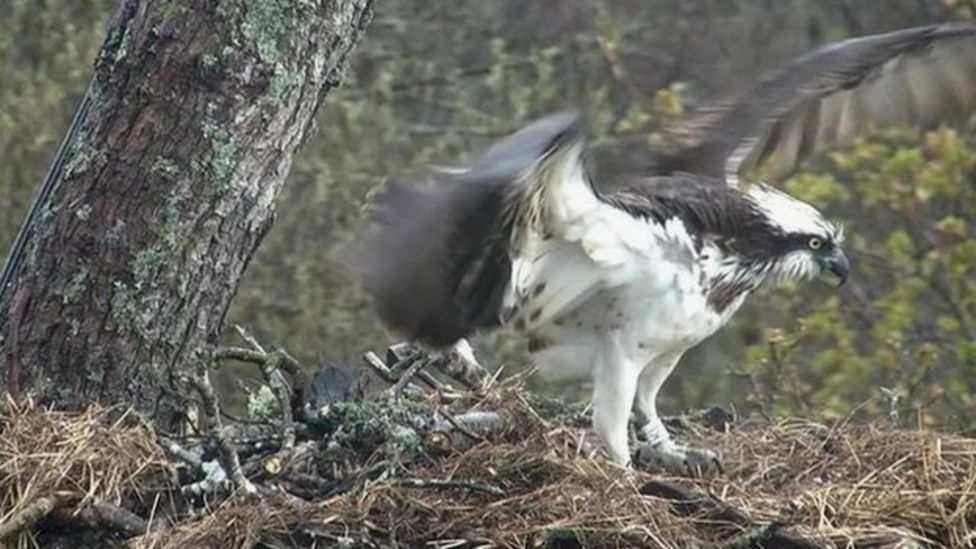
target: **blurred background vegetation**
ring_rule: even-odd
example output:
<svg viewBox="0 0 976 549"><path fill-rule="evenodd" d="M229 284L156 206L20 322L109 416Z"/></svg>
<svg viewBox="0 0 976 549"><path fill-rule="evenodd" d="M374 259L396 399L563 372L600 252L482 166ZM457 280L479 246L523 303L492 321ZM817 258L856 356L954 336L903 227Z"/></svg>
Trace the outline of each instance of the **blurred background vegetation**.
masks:
<svg viewBox="0 0 976 549"><path fill-rule="evenodd" d="M246 274L228 321L250 326L261 340L282 345L308 363L357 363L365 348L381 349L391 340L374 318L365 295L331 257L354 232L365 193L382 179L430 163L449 164L537 116L572 106L585 113L592 141L591 162L599 180L611 186L638 167L656 128L699 102L742 88L763 72L826 42L923 23L973 17L973 0L579 0L572 2L525 2L521 0L385 0L357 52L344 83L320 114L318 133L299 156L281 199L276 222ZM915 132L890 132L820 158L788 183L789 190L823 207L847 225L855 278L841 293L814 285L765 291L746 306L730 327L688 355L662 395L665 410L708 404L733 405L745 413L800 414L813 418L882 417L896 411L899 424L923 423L968 430L976 426L973 402L976 389L976 150L970 122L918 136ZM0 83L0 255L6 253L81 96L117 0L6 0L0 18L0 55L5 67ZM523 365L518 343L502 335L478 342L489 362L508 361L513 372Z"/></svg>

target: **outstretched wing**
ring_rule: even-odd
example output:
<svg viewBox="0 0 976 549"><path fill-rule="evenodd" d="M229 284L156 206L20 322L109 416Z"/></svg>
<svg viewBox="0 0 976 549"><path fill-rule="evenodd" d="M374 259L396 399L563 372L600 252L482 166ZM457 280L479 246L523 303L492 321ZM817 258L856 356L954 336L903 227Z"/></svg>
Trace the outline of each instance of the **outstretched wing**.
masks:
<svg viewBox="0 0 976 549"><path fill-rule="evenodd" d="M626 241L636 231L619 230L639 220L601 200L587 179L580 157L583 145L580 122L574 114L558 114L540 120L497 143L470 167L431 174L426 181L394 181L376 194L370 207L371 227L346 259L362 276L386 325L404 335L436 346L448 345L478 329L509 321L526 328L546 322L584 300L600 288L619 280L631 267L627 254L643 243Z"/></svg>
<svg viewBox="0 0 976 549"><path fill-rule="evenodd" d="M972 114L976 101L976 24L948 24L918 27L844 41L822 48L800 58L785 68L764 78L758 85L735 100L706 107L669 132L670 148L655 159L655 169L661 173L690 172L723 178L734 185L740 176L762 165L764 177L778 180L792 172L804 158L822 149L844 143L869 130L902 125L930 127L942 122L963 122Z"/></svg>

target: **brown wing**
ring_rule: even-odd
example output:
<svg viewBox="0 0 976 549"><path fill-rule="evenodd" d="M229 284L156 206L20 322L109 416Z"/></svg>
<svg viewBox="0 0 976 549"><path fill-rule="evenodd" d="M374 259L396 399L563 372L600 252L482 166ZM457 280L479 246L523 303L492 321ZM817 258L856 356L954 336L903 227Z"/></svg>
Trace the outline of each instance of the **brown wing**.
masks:
<svg viewBox="0 0 976 549"><path fill-rule="evenodd" d="M701 109L688 120L669 131L669 148L655 159L655 168L659 173L688 172L716 176L734 185L740 176L762 165L764 178L779 179L794 171L802 160L822 149L846 143L869 130L895 126L931 127L943 122L965 122L976 107L976 24L947 24L918 27L843 41L805 55L783 69L764 78L757 86L737 99Z"/></svg>

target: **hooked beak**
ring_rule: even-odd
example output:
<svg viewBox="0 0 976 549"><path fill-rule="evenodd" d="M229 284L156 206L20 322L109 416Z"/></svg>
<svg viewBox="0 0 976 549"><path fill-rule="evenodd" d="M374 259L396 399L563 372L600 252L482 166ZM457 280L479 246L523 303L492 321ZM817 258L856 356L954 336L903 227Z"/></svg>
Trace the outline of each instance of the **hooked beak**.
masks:
<svg viewBox="0 0 976 549"><path fill-rule="evenodd" d="M848 279L850 272L850 263L847 257L840 248L836 248L828 254L818 257L817 261L821 268L821 278L831 283L836 287L842 286Z"/></svg>

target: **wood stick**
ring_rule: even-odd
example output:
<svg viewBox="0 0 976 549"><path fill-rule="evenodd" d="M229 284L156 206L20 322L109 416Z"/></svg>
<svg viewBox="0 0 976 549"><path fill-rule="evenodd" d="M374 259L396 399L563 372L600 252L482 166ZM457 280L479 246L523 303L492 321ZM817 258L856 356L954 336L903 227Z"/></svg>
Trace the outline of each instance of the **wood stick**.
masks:
<svg viewBox="0 0 976 549"><path fill-rule="evenodd" d="M102 528L121 533L126 537L132 537L145 534L149 529L149 521L122 507L106 503L92 503L75 509L64 507L57 508L51 514L51 518L61 523L70 524L74 523L83 525L90 528Z"/></svg>
<svg viewBox="0 0 976 549"><path fill-rule="evenodd" d="M391 480L395 485L413 488L427 488L446 489L457 488L473 490L496 496L504 496L505 492L501 489L495 486L470 482L466 481L433 479L411 478L399 478Z"/></svg>
<svg viewBox="0 0 976 549"><path fill-rule="evenodd" d="M399 375L399 379L390 387L389 392L397 398L404 388L416 374L420 372L422 368L426 365L426 361L421 357L419 353L413 353L408 357L401 360L401 362L409 361L409 366ZM393 373L398 369L396 365L390 368Z"/></svg>
<svg viewBox="0 0 976 549"><path fill-rule="evenodd" d="M392 375L396 378L396 367L407 364L405 360L409 359L415 353L419 352L416 348L407 343L401 342L388 348L387 353L387 363L394 363L390 370ZM441 392L453 390L428 372L421 370L416 373L416 377L430 388Z"/></svg>
<svg viewBox="0 0 976 549"><path fill-rule="evenodd" d="M287 451L294 447L296 434L292 413L291 392L279 368L283 357L277 353L266 354L266 360L261 363L261 369L269 386L275 394L279 404L281 419L281 425L283 433L282 448Z"/></svg>
<svg viewBox="0 0 976 549"><path fill-rule="evenodd" d="M215 392L209 378L209 374L205 368L198 376L190 376L189 380L191 384L197 391L203 401L205 412L210 423L210 436L217 443L225 469L229 471L230 477L236 487L250 493L255 493L256 489L244 475L241 466L240 459L236 450L223 430L219 406Z"/></svg>
<svg viewBox="0 0 976 549"><path fill-rule="evenodd" d="M53 512L56 507L61 503L61 499L54 497L42 497L33 501L12 516L6 521L0 524L0 540L6 540L23 531L29 529Z"/></svg>

